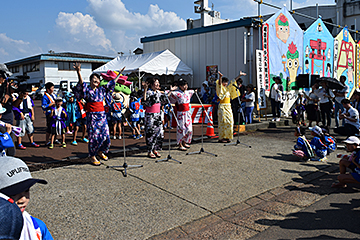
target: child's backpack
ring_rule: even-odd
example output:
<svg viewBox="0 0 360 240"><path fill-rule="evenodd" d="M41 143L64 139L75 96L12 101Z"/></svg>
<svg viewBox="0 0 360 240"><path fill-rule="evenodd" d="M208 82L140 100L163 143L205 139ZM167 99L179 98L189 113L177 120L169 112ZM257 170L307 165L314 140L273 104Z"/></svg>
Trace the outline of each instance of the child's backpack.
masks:
<svg viewBox="0 0 360 240"><path fill-rule="evenodd" d="M329 135L325 135L324 138L325 136L325 143L328 147L328 154L329 154L335 151L337 147L336 140L335 138Z"/></svg>
<svg viewBox="0 0 360 240"><path fill-rule="evenodd" d="M116 120L121 120L122 116L122 111L124 107L122 102L113 102L112 105L112 117Z"/></svg>

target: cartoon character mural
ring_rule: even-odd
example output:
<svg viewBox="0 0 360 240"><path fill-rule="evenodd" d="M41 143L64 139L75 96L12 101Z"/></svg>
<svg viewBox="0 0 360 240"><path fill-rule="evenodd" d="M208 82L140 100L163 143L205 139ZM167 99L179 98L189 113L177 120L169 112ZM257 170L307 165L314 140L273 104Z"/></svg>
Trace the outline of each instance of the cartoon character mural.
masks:
<svg viewBox="0 0 360 240"><path fill-rule="evenodd" d="M350 35L347 27L345 27L336 37L334 40L334 78L339 79L342 75L346 77L346 81L345 84L349 86L349 94L345 97L349 98L354 91L357 85L356 79L354 75L355 73L354 69L356 45L351 35Z"/></svg>
<svg viewBox="0 0 360 240"><path fill-rule="evenodd" d="M304 55L303 40L303 32L302 30L285 7L284 7L276 13L263 24L263 44L265 67L265 77L264 81L266 85L265 90L266 95L269 96L270 87L274 83L273 78L275 76L280 76L282 80L285 91L283 98L283 106L282 111L288 116L289 111L297 97L296 82L296 76L302 72L304 63L303 59Z"/></svg>
<svg viewBox="0 0 360 240"><path fill-rule="evenodd" d="M304 51L309 53L304 54L304 62L307 68L303 73L310 74L320 74L320 77L332 77L333 71L332 72L333 60L333 52L334 40L331 34L321 19L322 18L318 18L304 33L304 47L305 45Z"/></svg>

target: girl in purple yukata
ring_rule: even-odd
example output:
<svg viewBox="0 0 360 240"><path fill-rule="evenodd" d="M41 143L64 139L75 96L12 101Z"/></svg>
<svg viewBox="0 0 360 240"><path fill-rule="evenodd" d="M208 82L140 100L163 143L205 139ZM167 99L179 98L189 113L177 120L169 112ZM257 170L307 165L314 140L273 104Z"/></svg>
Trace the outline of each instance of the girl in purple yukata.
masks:
<svg viewBox="0 0 360 240"><path fill-rule="evenodd" d="M165 94L159 91L160 85L158 78L149 78L144 85L144 98L142 102L145 108L145 135L146 143L148 151L148 157L152 158L161 157L160 153L158 151L162 149L162 145L164 137L163 123L162 121L160 109L161 109L161 105L167 104L167 100Z"/></svg>
<svg viewBox="0 0 360 240"><path fill-rule="evenodd" d="M86 100L85 110L86 108L86 118L89 142L88 148L89 152L89 156L93 165L98 166L102 164L96 157L97 154L101 160L108 160L108 158L105 154L109 151L110 145L109 129L106 117L104 106L105 100L112 98L109 95L114 89L116 81L118 80L125 67L120 71L118 76L113 80L109 81L107 85L100 87L100 75L95 73L90 75L90 86L84 83L80 72L81 70L81 63L77 63L73 65L78 75L79 82L73 90L76 98Z"/></svg>
<svg viewBox="0 0 360 240"><path fill-rule="evenodd" d="M179 125L177 128L177 143L179 146L179 150L185 151L190 148L190 144L192 139L192 119L190 111L190 100L193 94L194 94L194 90L188 90L188 84L186 80L181 79L177 82L178 90L170 92L169 99L171 103L175 104L177 111L177 117Z"/></svg>

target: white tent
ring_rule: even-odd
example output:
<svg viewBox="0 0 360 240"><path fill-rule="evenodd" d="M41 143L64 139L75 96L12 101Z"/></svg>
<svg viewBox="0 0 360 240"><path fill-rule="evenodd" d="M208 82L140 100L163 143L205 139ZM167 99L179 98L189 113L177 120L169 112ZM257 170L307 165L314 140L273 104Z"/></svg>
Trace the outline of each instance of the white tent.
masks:
<svg viewBox="0 0 360 240"><path fill-rule="evenodd" d="M93 71L98 73L107 72L107 70L121 70L124 66L126 67L123 73L124 74L136 73L140 79L143 75L140 75L142 72L143 74L148 73L155 75L193 75L193 70L184 63L175 55L167 49L159 52L157 52L138 55L123 56L119 56L102 66Z"/></svg>

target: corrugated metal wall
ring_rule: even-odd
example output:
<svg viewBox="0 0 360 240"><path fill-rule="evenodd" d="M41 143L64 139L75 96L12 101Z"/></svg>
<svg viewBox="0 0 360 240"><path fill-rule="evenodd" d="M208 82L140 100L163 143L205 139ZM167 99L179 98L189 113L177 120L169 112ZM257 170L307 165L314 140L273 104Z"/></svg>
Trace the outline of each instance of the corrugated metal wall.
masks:
<svg viewBox="0 0 360 240"><path fill-rule="evenodd" d="M258 45L258 41L257 31L254 31L256 36L255 35L252 39L248 34L246 43L247 47L247 65L244 64L244 33L250 32L248 28L242 27L234 28L180 37L143 43L144 53L156 52L168 49L181 59L186 64L193 69L194 74L193 78L194 86L190 87L200 87L201 83L206 80L206 66L211 65L218 65L221 72L230 79L236 77L239 73L239 71L244 71L248 73L248 76L244 77L244 84L249 83L250 74L249 74L251 68L254 74L255 67L250 68L250 65L255 63L255 61L249 62L250 58L250 40L253 39L254 52Z"/></svg>

